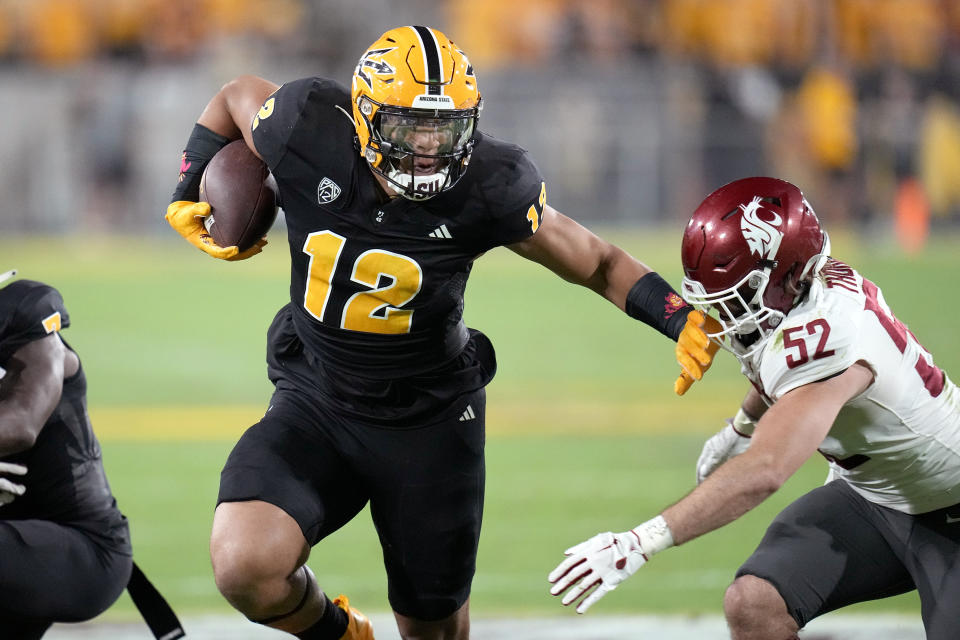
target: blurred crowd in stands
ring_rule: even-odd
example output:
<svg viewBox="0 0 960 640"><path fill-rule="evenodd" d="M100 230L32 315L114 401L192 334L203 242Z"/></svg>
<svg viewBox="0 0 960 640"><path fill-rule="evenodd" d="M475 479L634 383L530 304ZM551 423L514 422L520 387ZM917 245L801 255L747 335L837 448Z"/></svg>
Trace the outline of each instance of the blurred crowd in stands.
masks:
<svg viewBox="0 0 960 640"><path fill-rule="evenodd" d="M160 68L188 74L216 63L223 74L285 70L328 75L345 82L364 47L394 24L425 23L441 28L468 52L480 76L481 90L489 77L501 103L535 110L518 130L548 129L518 142L534 151L545 172L588 192L587 203L635 179L629 168L601 169L548 147L547 136L568 135L590 144L590 137L561 126L600 113L596 132L597 148L579 150L583 154L604 154L612 143L631 165L629 146L636 143L655 154L655 177L646 181L662 194L639 204L660 210L612 214L613 221L672 221L686 216L702 194L745 173L775 174L804 186L829 223L868 224L879 217L920 233L930 221L960 221L960 0L65 0L0 0L0 67L60 78L88 68L124 68L127 76ZM123 153L134 152L123 145L99 172L102 180L130 180ZM644 147L642 117L653 119L658 142ZM510 110L504 108L491 122L509 131ZM208 95L186 106L185 119L195 118ZM585 94L558 106L556 96L574 96L582 80ZM607 172L578 181L575 171ZM630 197L623 196L615 207L630 207ZM565 105L575 112L558 115Z"/></svg>

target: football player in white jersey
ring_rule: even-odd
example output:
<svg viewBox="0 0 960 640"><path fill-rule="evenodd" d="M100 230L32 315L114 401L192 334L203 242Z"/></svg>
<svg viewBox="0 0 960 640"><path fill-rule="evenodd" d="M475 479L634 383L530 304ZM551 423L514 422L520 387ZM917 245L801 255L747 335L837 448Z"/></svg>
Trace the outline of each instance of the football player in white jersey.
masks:
<svg viewBox="0 0 960 640"><path fill-rule="evenodd" d="M774 493L809 457L819 452L829 461L828 482L796 500L775 518L755 552L740 568L725 595L724 610L733 639L791 639L812 618L846 605L917 589L920 600L928 640L956 638L960 624L960 476L960 395L955 385L887 305L879 288L851 267L829 257L829 238L798 187L774 178L747 178L730 183L709 195L693 214L683 236L684 298L702 311L715 313L723 329L710 336L737 357L752 387L735 419L707 442L697 464L698 487L654 518L624 533L604 532L565 551L566 557L549 576L552 592L581 613L641 567L655 553L690 540L733 521Z"/></svg>

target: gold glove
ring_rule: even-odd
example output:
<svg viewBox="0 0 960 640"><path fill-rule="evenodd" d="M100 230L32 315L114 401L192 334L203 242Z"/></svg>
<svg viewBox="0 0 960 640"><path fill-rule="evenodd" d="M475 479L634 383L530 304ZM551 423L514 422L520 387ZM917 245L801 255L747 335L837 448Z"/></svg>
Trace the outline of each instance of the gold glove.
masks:
<svg viewBox="0 0 960 640"><path fill-rule="evenodd" d="M266 237L260 240L251 247L240 253L238 246L220 247L209 234L204 226L204 219L210 215L210 206L207 202L174 201L168 206L165 218L170 225L191 244L215 258L231 261L242 260L261 252L263 247L267 242Z"/></svg>
<svg viewBox="0 0 960 640"><path fill-rule="evenodd" d="M713 318L698 311L693 311L687 317L686 323L678 339L675 351L677 361L683 370L675 382L674 388L676 395L682 395L688 390L695 380L700 380L705 372L711 365L714 357L719 347L718 343L710 340L706 334L720 332L722 328L718 321Z"/></svg>

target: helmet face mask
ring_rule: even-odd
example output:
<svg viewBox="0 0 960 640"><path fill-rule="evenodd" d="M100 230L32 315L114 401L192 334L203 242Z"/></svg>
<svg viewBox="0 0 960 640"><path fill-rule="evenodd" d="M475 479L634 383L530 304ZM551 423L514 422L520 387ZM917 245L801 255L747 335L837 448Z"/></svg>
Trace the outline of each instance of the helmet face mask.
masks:
<svg viewBox="0 0 960 640"><path fill-rule="evenodd" d="M462 175L473 147L475 116L461 111L443 112L424 112L381 106L371 127L382 159L375 169L403 194L413 199L424 199L447 189Z"/></svg>
<svg viewBox="0 0 960 640"><path fill-rule="evenodd" d="M770 276L769 269L753 270L731 288L708 294L701 283L685 277L682 283L683 297L695 308L706 314L716 310L715 316L722 328L720 332L706 334L711 340L741 356L748 356L762 347L785 316L783 312L765 306L763 300Z"/></svg>
<svg viewBox="0 0 960 640"><path fill-rule="evenodd" d="M472 67L464 54L438 30L417 26L393 29L384 34L362 57L354 73L352 95L354 120L361 153L373 171L384 179L401 195L414 200L427 199L454 186L466 170L473 149L477 118L481 109L481 101Z"/></svg>
<svg viewBox="0 0 960 640"><path fill-rule="evenodd" d="M0 284L16 276L17 274L17 269L12 269L8 271L0 274Z"/></svg>
<svg viewBox="0 0 960 640"><path fill-rule="evenodd" d="M749 356L763 347L790 310L804 298L810 282L826 262L830 249L829 238L821 228L815 213L798 188L787 182L771 178L748 178L725 185L708 196L694 213L685 230L681 251L685 275L682 285L683 296L691 305L705 313L714 312L723 330L707 335L721 346L741 357Z"/></svg>

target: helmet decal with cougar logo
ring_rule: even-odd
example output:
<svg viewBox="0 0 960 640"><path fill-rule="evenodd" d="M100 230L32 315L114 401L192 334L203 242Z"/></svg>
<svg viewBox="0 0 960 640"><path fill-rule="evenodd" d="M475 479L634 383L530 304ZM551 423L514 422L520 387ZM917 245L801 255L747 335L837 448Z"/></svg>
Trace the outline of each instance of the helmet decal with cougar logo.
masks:
<svg viewBox="0 0 960 640"><path fill-rule="evenodd" d="M387 180L391 188L409 199L422 200L452 188L465 172L475 143L476 123L482 105L473 68L463 51L438 30L422 26L408 26L389 30L363 54L354 73L351 95L354 122L361 154L375 173Z"/></svg>
<svg viewBox="0 0 960 640"><path fill-rule="evenodd" d="M810 279L824 266L829 253L829 237L822 229L815 213L799 189L791 183L773 178L756 177L738 180L719 188L707 197L695 211L684 232L681 250L685 275L682 285L682 294L689 303L706 313L714 311L723 329L710 337L725 348L745 357L762 347L789 311L800 301L807 290Z"/></svg>
<svg viewBox="0 0 960 640"><path fill-rule="evenodd" d="M759 217L759 212L762 207L762 199L756 195L749 204L741 204L739 207L743 213L740 226L744 237L752 253L756 253L759 257L774 260L776 256L783 234L779 229L782 219L776 212L771 212L774 219L768 222Z"/></svg>

